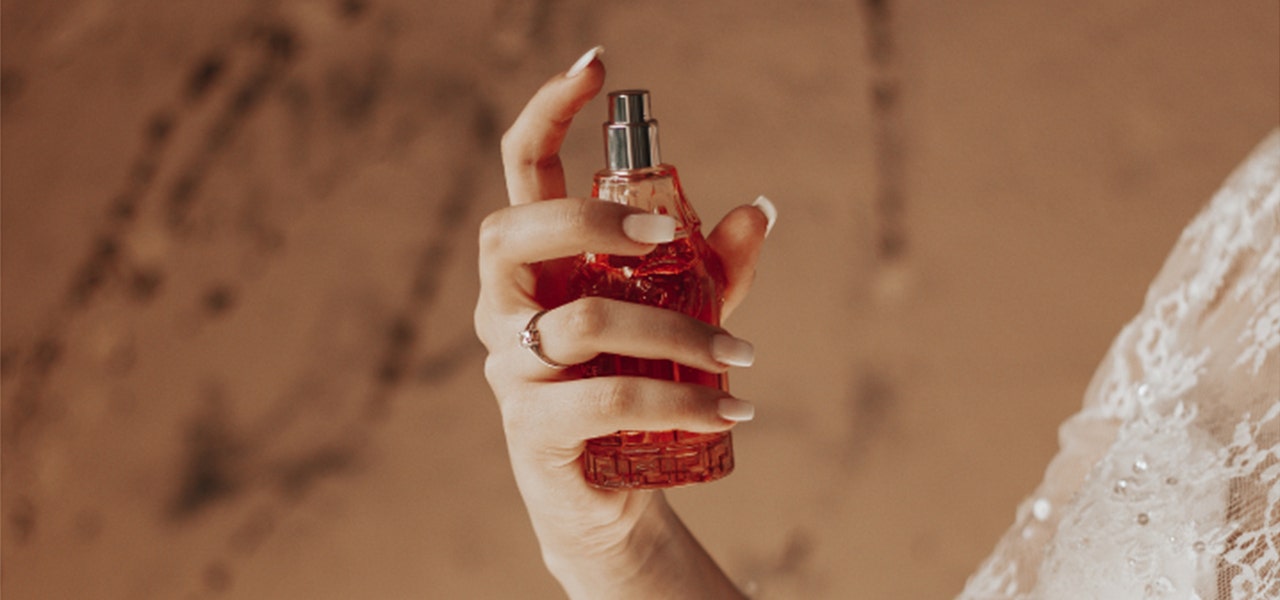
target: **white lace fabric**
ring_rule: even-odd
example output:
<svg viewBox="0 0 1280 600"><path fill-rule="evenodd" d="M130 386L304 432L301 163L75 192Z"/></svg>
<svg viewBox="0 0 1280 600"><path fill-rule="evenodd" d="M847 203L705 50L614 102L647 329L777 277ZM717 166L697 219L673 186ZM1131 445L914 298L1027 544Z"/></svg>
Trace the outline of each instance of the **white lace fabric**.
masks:
<svg viewBox="0 0 1280 600"><path fill-rule="evenodd" d="M1016 521L963 590L960 599L1280 599L1280 136L1280 129L1269 134L1184 231L1146 297L1144 308L1118 335L1085 394L1083 409L1060 426L1060 449L1037 490L1018 508Z"/></svg>

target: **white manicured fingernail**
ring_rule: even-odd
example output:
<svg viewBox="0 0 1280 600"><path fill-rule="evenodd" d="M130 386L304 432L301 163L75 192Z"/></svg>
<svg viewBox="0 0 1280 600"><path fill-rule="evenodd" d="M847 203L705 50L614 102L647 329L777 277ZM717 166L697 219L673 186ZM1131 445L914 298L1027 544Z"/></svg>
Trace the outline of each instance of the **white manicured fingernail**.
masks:
<svg viewBox="0 0 1280 600"><path fill-rule="evenodd" d="M630 215L624 218L622 225L625 233L629 238L635 241L648 244L664 243L674 241L677 224L675 219L667 215L644 213Z"/></svg>
<svg viewBox="0 0 1280 600"><path fill-rule="evenodd" d="M721 418L730 421L738 422L749 421L754 418L755 410L754 406L750 403L736 398L728 397L719 400L718 407L718 413Z"/></svg>
<svg viewBox="0 0 1280 600"><path fill-rule="evenodd" d="M570 68L566 73L566 78L570 78L574 77L583 71L596 58L605 51L603 46L595 46L582 55Z"/></svg>
<svg viewBox="0 0 1280 600"><path fill-rule="evenodd" d="M760 210L767 218L766 238L772 230L777 219L778 214L775 206L765 195L761 195L751 204Z"/></svg>
<svg viewBox="0 0 1280 600"><path fill-rule="evenodd" d="M726 334L717 334L712 338L711 347L711 352L714 359L721 363L732 366L744 367L751 366L754 361L754 348L751 343Z"/></svg>

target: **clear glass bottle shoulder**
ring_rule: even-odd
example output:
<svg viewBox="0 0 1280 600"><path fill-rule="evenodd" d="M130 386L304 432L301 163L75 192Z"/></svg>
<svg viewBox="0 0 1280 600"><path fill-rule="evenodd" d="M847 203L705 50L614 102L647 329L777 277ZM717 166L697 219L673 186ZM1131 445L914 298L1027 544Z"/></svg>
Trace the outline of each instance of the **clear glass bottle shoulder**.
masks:
<svg viewBox="0 0 1280 600"><path fill-rule="evenodd" d="M701 221L684 195L676 168L667 163L648 168L625 170L602 170L596 173L592 193L594 197L635 207L659 214L667 214L676 218L679 224L676 236L681 237L700 228Z"/></svg>

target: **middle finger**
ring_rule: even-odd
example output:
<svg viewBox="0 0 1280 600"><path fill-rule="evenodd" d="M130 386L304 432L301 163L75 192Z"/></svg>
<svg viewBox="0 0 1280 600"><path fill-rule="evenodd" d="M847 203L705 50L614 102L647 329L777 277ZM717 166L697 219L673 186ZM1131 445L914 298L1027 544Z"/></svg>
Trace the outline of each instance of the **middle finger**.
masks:
<svg viewBox="0 0 1280 600"><path fill-rule="evenodd" d="M669 216L654 214L620 204L593 199L566 198L507 207L489 215L480 227L480 274L483 293L495 298L508 313L527 308L529 290L520 285L519 271L529 264L589 252L636 256L651 252L657 244L674 240L676 221Z"/></svg>

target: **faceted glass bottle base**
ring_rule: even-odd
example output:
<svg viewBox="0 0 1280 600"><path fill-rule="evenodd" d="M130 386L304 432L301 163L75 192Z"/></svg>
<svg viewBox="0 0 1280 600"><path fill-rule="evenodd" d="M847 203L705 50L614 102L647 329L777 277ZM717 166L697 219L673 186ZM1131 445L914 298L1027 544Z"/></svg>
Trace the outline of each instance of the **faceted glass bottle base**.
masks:
<svg viewBox="0 0 1280 600"><path fill-rule="evenodd" d="M734 468L731 433L727 432L713 433L693 433L680 431L648 432L623 431L613 435L588 440L582 459L584 474L590 484L601 488L630 489L663 488L716 480L728 475Z"/></svg>

